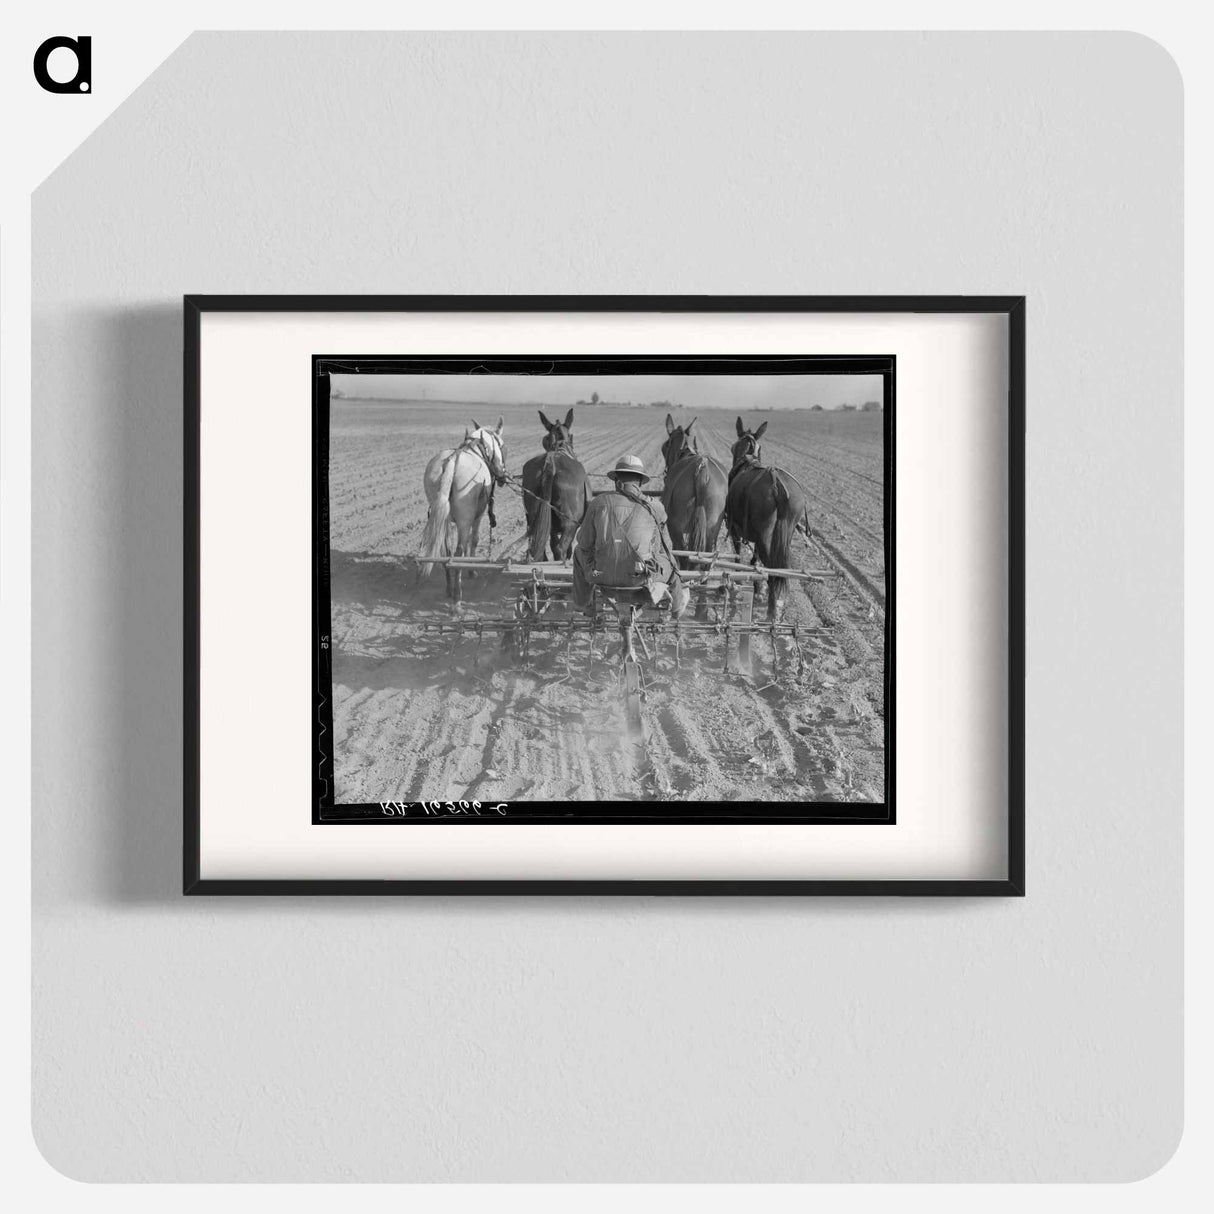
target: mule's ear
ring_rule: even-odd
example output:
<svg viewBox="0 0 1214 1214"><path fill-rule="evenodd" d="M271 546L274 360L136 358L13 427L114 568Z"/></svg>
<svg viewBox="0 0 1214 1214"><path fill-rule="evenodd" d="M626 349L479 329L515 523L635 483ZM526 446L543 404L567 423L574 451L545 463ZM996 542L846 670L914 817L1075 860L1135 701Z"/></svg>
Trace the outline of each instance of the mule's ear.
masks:
<svg viewBox="0 0 1214 1214"><path fill-rule="evenodd" d="M470 433L468 427L465 428L464 441L467 442L470 437Z"/></svg>
<svg viewBox="0 0 1214 1214"><path fill-rule="evenodd" d="M690 432L695 423L698 418L693 418L691 422L684 428L686 434Z"/></svg>
<svg viewBox="0 0 1214 1214"><path fill-rule="evenodd" d="M546 416L542 410L538 410L539 416L542 423L547 430L551 431L554 424Z"/></svg>
<svg viewBox="0 0 1214 1214"><path fill-rule="evenodd" d="M736 422L736 428L738 437L741 438L745 433L742 421L739 415Z"/></svg>
<svg viewBox="0 0 1214 1214"><path fill-rule="evenodd" d="M754 433L755 440L761 438L768 426L768 422L764 421Z"/></svg>
<svg viewBox="0 0 1214 1214"><path fill-rule="evenodd" d="M573 420L574 412L572 406L568 411L563 425L567 428L571 427Z"/></svg>
<svg viewBox="0 0 1214 1214"><path fill-rule="evenodd" d="M474 419L472 421L472 428L475 430L481 429L479 422Z"/></svg>
<svg viewBox="0 0 1214 1214"><path fill-rule="evenodd" d="M668 435L672 433L674 429L674 423L671 414L667 413L665 420L665 427Z"/></svg>
<svg viewBox="0 0 1214 1214"><path fill-rule="evenodd" d="M498 422L494 432L499 435L502 433L504 426L504 415L499 415Z"/></svg>

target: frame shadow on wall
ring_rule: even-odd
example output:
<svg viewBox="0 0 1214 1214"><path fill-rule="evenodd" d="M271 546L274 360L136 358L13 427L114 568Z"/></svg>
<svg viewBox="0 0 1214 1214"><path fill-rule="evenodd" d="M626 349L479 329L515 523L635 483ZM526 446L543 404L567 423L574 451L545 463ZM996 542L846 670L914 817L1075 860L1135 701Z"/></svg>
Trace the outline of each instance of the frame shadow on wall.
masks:
<svg viewBox="0 0 1214 1214"><path fill-rule="evenodd" d="M115 776L112 795L100 797L105 845L97 850L100 884L110 899L123 903L178 902L181 825L183 719L182 694L183 584L181 547L183 418L179 403L182 371L180 306L175 302L104 313L101 344L108 372L95 387L105 415L104 432L112 444L106 467L118 481L111 499L114 514L110 534L119 538L113 553L114 566L102 580L113 599L98 606L113 622L113 650L104 661L113 674L106 718L100 725Z"/></svg>

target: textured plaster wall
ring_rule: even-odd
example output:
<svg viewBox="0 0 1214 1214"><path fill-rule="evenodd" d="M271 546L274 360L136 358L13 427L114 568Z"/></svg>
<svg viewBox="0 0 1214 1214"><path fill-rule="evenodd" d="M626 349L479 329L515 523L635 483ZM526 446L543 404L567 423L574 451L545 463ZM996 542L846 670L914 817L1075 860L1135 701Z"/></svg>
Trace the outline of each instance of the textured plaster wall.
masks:
<svg viewBox="0 0 1214 1214"><path fill-rule="evenodd" d="M421 36L195 35L34 194L34 1131L43 1153L66 1174L93 1180L1130 1180L1157 1169L1181 1131L1181 79L1165 51L1134 35ZM184 292L1025 292L1029 297L1028 898L1016 901L182 900L179 896L181 697L180 295ZM274 604L250 604L253 631L274 629ZM274 699L253 676L232 694ZM248 543L272 545L251 516Z"/></svg>

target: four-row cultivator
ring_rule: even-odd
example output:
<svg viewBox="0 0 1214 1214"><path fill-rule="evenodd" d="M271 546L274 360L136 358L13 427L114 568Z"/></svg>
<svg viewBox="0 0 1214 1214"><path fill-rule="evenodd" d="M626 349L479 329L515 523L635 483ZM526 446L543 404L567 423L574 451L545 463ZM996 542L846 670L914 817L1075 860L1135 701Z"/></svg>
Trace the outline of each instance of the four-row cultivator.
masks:
<svg viewBox="0 0 1214 1214"><path fill-rule="evenodd" d="M573 677L572 660L575 638L586 637L590 676L600 655L599 641L614 630L620 638L619 668L630 729L639 736L643 731L640 708L644 682L640 662L656 663L664 646L669 648L675 669L682 667L684 641L721 642L721 670L744 676L752 675L752 637L761 634L771 638L772 682L789 666L799 678L807 662L802 641L822 629L795 623L757 621L754 614L755 589L771 575L815 582L839 576L834 570L762 569L713 553L675 552L693 567L681 573L692 603L683 617L671 620L668 606L654 608L644 588L597 586L590 615L572 607L572 563L523 560L492 561L470 557L440 557L438 562L463 569L497 573L510 584L510 593L502 599L502 614L424 622L423 631L452 637L452 647L468 634L477 640L477 661L484 636L500 636L502 648L511 648L524 666L530 662L533 638L544 635L563 642L564 679ZM777 638L786 638L783 661Z"/></svg>

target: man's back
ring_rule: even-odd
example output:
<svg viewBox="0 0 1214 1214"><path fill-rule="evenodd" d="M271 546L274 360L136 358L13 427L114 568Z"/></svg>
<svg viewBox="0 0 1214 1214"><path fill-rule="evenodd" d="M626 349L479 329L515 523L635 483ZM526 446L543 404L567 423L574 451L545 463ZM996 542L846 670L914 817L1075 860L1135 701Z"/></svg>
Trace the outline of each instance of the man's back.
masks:
<svg viewBox="0 0 1214 1214"><path fill-rule="evenodd" d="M618 490L595 496L586 512L578 536L578 548L588 559L592 580L604 585L624 585L637 584L645 579L647 562L661 559L663 551L660 529L665 523L665 512L659 501L644 499L637 488L625 493Z"/></svg>

